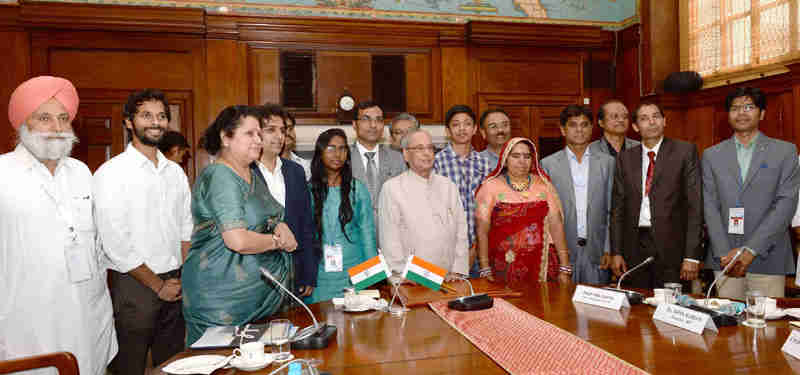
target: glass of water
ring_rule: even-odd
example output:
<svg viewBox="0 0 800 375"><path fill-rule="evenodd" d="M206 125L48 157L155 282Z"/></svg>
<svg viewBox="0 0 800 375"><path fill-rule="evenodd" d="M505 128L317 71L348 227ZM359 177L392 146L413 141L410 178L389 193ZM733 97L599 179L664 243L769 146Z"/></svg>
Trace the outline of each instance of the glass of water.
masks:
<svg viewBox="0 0 800 375"><path fill-rule="evenodd" d="M746 326L753 328L763 328L766 326L765 313L766 298L760 291L754 290L746 292L746 320L742 323Z"/></svg>
<svg viewBox="0 0 800 375"><path fill-rule="evenodd" d="M289 358L291 354L289 347L290 333L292 325L288 319L276 319L271 321L270 320L269 328L270 336L270 340L272 347L273 358L277 361L283 361Z"/></svg>

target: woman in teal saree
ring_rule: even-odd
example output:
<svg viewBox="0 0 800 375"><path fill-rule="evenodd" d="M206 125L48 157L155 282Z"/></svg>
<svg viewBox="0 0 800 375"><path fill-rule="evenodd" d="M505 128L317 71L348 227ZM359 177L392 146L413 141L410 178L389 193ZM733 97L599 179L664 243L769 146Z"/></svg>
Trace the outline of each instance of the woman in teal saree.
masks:
<svg viewBox="0 0 800 375"><path fill-rule="evenodd" d="M183 310L190 345L200 338L206 329L213 326L241 325L273 314L281 305L285 296L276 285L262 279L259 268L264 267L289 288L292 263L289 252L298 247L293 234L282 221L284 209L272 196L263 180L255 177L253 161L259 158L261 147L261 117L257 108L245 106L233 106L224 109L205 133L203 145L208 152L218 156L217 161L205 168L195 183L192 200L192 208L195 224L191 247L182 270Z"/></svg>

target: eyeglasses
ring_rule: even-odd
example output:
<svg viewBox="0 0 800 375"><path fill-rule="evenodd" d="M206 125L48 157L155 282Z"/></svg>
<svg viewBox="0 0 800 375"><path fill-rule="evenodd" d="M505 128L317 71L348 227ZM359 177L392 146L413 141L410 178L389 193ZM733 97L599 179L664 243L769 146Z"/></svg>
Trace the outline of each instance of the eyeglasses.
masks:
<svg viewBox="0 0 800 375"><path fill-rule="evenodd" d="M406 150L409 150L417 152L429 152L434 153L435 151L435 146L431 145L427 145L425 146L419 145L421 146L406 147Z"/></svg>
<svg viewBox="0 0 800 375"><path fill-rule="evenodd" d="M616 121L626 120L628 118L628 114L626 113L611 113L604 116L608 119Z"/></svg>
<svg viewBox="0 0 800 375"><path fill-rule="evenodd" d="M730 112L743 112L747 113L752 111L757 107L753 104L745 104L743 105L732 105L730 108Z"/></svg>
<svg viewBox="0 0 800 375"><path fill-rule="evenodd" d="M392 129L390 133L395 136L399 136L408 134L409 130L410 129Z"/></svg>
<svg viewBox="0 0 800 375"><path fill-rule="evenodd" d="M373 118L368 116L363 116L358 118L358 121L368 123L368 122L375 123L381 123L385 120L384 119L383 117L377 117Z"/></svg>
<svg viewBox="0 0 800 375"><path fill-rule="evenodd" d="M637 117L637 122L647 122L652 121L650 120L657 121L663 119L663 115L659 113L655 113L651 116L643 115Z"/></svg>
<svg viewBox="0 0 800 375"><path fill-rule="evenodd" d="M167 121L167 117L166 113L162 112L161 112L154 116L152 113L148 112L141 112L137 114L137 117L149 122L157 121L159 122L163 121Z"/></svg>
<svg viewBox="0 0 800 375"><path fill-rule="evenodd" d="M349 146L339 146L329 145L324 148L325 153L337 153L347 152L349 148L347 147Z"/></svg>

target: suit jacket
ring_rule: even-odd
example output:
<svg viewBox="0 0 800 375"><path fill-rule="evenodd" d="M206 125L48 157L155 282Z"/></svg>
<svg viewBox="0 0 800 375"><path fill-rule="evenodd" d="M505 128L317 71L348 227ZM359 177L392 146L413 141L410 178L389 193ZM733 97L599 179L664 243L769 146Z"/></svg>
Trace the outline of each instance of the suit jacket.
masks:
<svg viewBox="0 0 800 375"><path fill-rule="evenodd" d="M318 264L321 257L321 246L315 235L316 228L313 219L310 194L306 182L304 168L297 163L281 157L282 165L281 169L286 187L286 201L284 221L292 232L298 244L297 248L292 254L295 270L295 286L316 286ZM253 169L263 181L264 178L258 168Z"/></svg>
<svg viewBox="0 0 800 375"><path fill-rule="evenodd" d="M550 177L558 193L564 212L564 228L568 246L570 250L570 258L573 262L577 257L576 252L580 249L588 254L593 264L600 264L603 254L609 247L609 237L608 233L612 191L615 165L615 160L607 154L590 151L589 160L589 174L587 194L587 245L582 248L578 246L576 205L573 182L567 150L563 149L541 160L541 165Z"/></svg>
<svg viewBox="0 0 800 375"><path fill-rule="evenodd" d="M789 224L796 208L800 178L798 170L796 145L769 137L762 133L755 141L753 153L745 182L741 181L741 172L737 161L736 146L733 137L704 151L702 167L705 218L712 248L707 262L716 270L720 270L720 257L726 255L731 249L746 246L756 251L758 255L750 266L748 272L764 274L785 274L794 273L794 262L789 231ZM729 208L744 207L744 235L728 234Z"/></svg>
<svg viewBox="0 0 800 375"><path fill-rule="evenodd" d="M611 154L608 143L604 141L602 135L601 138L594 141L589 145L589 149L591 153L601 152L608 155L612 155ZM625 140L625 150L630 149L640 144L640 142L626 137Z"/></svg>
<svg viewBox="0 0 800 375"><path fill-rule="evenodd" d="M378 186L376 191L370 191L370 196L373 208L377 208L377 199L380 192L380 188L384 182L391 178L400 174L406 170L406 164L402 157L402 155L389 149L389 145L380 144L378 147L378 156L379 160L378 173ZM358 179L367 184L366 177L366 171L365 164L354 142L350 147L350 153L352 173L354 178Z"/></svg>
<svg viewBox="0 0 800 375"><path fill-rule="evenodd" d="M684 258L702 260L703 252L701 244L703 216L701 177L696 145L664 137L655 161L653 181L650 192L651 231L653 235L657 264L679 268ZM643 195L642 186L643 177L642 164L642 144L624 151L618 155L613 188L610 232L611 236L611 255L622 255L628 265L632 266L644 260L647 256L640 251L638 230L640 209Z"/></svg>

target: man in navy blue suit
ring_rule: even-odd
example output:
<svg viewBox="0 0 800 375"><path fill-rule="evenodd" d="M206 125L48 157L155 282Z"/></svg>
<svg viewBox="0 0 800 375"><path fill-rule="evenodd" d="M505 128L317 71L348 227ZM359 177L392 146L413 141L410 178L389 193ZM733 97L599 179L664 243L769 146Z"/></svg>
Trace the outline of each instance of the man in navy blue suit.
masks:
<svg viewBox="0 0 800 375"><path fill-rule="evenodd" d="M269 103L264 105L264 122L262 126L263 152L258 164L261 176L265 181L271 194L279 203L285 207L284 220L294 235L298 245L297 250L292 253L295 269L295 285L300 296L310 296L316 284L318 263L321 253L314 234L315 228L312 215L310 196L303 167L293 161L279 157L286 140L288 112L281 106Z"/></svg>

